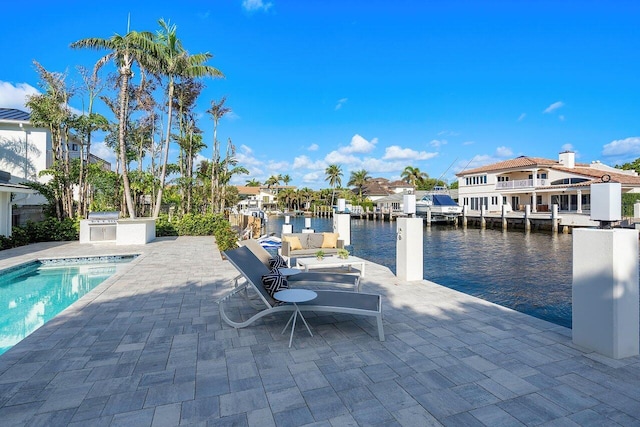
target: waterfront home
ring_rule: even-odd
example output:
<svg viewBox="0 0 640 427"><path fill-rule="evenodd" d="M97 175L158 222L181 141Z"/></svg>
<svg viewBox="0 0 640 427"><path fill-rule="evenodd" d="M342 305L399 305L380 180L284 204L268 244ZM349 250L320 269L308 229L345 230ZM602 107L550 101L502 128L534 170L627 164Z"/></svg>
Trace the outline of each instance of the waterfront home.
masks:
<svg viewBox="0 0 640 427"><path fill-rule="evenodd" d="M0 170L7 172L10 176L7 183L18 184L30 181L35 182L46 183L52 178L48 175L40 176L40 172L53 166L53 152L51 131L46 128L34 126L31 122L31 117L30 113L16 109L0 108ZM38 194L28 194L28 197L21 197L13 202L18 207L14 213L17 223L25 223L27 219L38 220L41 213L40 205L47 203L46 199ZM69 144L62 149L68 149L70 158L79 158L82 153L82 143L72 136ZM88 158L90 162L100 164L106 171L111 169L110 163L96 156L89 154Z"/></svg>
<svg viewBox="0 0 640 427"><path fill-rule="evenodd" d="M488 212L501 212L504 204L508 211L524 211L526 205L531 205L531 212L548 212L555 203L561 213L589 215L590 207L590 185L607 181L621 183L622 193L640 193L640 178L635 171L613 168L595 160L591 164L575 162L575 152L566 151L559 154L559 160L522 156L513 159L463 171L457 174L459 181L459 203L471 211L479 211L483 205Z"/></svg>
<svg viewBox="0 0 640 427"><path fill-rule="evenodd" d="M267 211L278 211L278 195L281 191L289 189L296 189L296 186L282 185L273 185L269 186L265 185L259 186L235 186L238 190L238 194L241 200L237 205L238 211L248 211L252 210Z"/></svg>

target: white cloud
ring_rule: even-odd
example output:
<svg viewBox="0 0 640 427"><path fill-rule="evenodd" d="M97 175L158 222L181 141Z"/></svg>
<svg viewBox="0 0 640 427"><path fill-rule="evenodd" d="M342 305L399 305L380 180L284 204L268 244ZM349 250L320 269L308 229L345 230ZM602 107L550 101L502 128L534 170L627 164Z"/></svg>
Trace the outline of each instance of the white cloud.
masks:
<svg viewBox="0 0 640 427"><path fill-rule="evenodd" d="M302 155L294 158L292 167L295 171L300 168L311 169L317 169L322 170L326 168L326 163L321 160L315 161L311 160L308 156Z"/></svg>
<svg viewBox="0 0 640 427"><path fill-rule="evenodd" d="M518 118L517 122L518 121L519 122L523 120L524 120L525 116L526 118L526 113L522 113Z"/></svg>
<svg viewBox="0 0 640 427"><path fill-rule="evenodd" d="M307 149L309 151L317 151L319 149L319 145L314 143L310 145Z"/></svg>
<svg viewBox="0 0 640 427"><path fill-rule="evenodd" d="M262 10L265 11L269 10L274 4L270 2L263 2L263 0L242 0L242 6L245 10L249 12L253 12Z"/></svg>
<svg viewBox="0 0 640 427"><path fill-rule="evenodd" d="M465 170L471 169L493 163L503 160L494 156L488 155L475 155L471 160L464 159L457 163L454 167L454 172L457 173L461 172Z"/></svg>
<svg viewBox="0 0 640 427"><path fill-rule="evenodd" d="M342 99L338 100L336 107L335 105L335 110L337 110L341 109L344 104L348 101L348 98L340 98Z"/></svg>
<svg viewBox="0 0 640 427"><path fill-rule="evenodd" d="M559 101L557 101L548 106L543 112L544 113L550 113L564 106L565 105L563 102Z"/></svg>
<svg viewBox="0 0 640 427"><path fill-rule="evenodd" d="M630 137L620 140L615 140L605 145L604 145L602 153L605 156L636 156L640 155L640 137Z"/></svg>
<svg viewBox="0 0 640 427"><path fill-rule="evenodd" d="M366 139L356 133L352 138L350 144L346 147L342 147L338 149L339 152L344 154L359 153L368 153L375 149L375 145L378 141L377 138L373 138L371 141L367 141Z"/></svg>
<svg viewBox="0 0 640 427"><path fill-rule="evenodd" d="M562 145L561 150L562 152L567 151L574 151L574 148L572 144L568 143Z"/></svg>
<svg viewBox="0 0 640 427"><path fill-rule="evenodd" d="M280 174L288 170L290 166L288 162L284 161L274 161L272 160L268 162L267 169L270 171L274 172L274 174Z"/></svg>
<svg viewBox="0 0 640 427"><path fill-rule="evenodd" d="M384 156L381 158L384 160L426 160L437 156L437 153L430 153L423 151L418 152L418 151L408 148L402 148L398 146L394 145L386 148Z"/></svg>
<svg viewBox="0 0 640 427"><path fill-rule="evenodd" d="M28 95L41 93L35 88L26 83L19 83L15 85L4 81L0 81L0 107L5 108L11 108L28 111L25 105Z"/></svg>
<svg viewBox="0 0 640 427"><path fill-rule="evenodd" d="M304 175L303 174L302 181L305 183L310 184L314 184L322 180L323 179L322 175L318 172L311 172Z"/></svg>
<svg viewBox="0 0 640 427"><path fill-rule="evenodd" d="M459 136L460 134L460 133L456 131L443 130L437 133L438 136Z"/></svg>
<svg viewBox="0 0 640 427"><path fill-rule="evenodd" d="M437 149L441 147L442 145L446 145L448 142L447 140L443 139L439 140L435 139L433 139L429 144Z"/></svg>
<svg viewBox="0 0 640 427"><path fill-rule="evenodd" d="M91 153L111 163L112 169L115 167L117 160L115 152L110 149L110 148L106 146L104 142L92 142L91 147Z"/></svg>
<svg viewBox="0 0 640 427"><path fill-rule="evenodd" d="M509 148L504 146L501 146L496 149L496 155L499 157L509 157L513 155L513 151Z"/></svg>
<svg viewBox="0 0 640 427"><path fill-rule="evenodd" d="M466 141L461 144L464 146L475 144L475 141Z"/></svg>
<svg viewBox="0 0 640 427"><path fill-rule="evenodd" d="M337 164L356 165L360 165L362 162L358 157L338 151L333 151L326 155L324 159L327 164Z"/></svg>

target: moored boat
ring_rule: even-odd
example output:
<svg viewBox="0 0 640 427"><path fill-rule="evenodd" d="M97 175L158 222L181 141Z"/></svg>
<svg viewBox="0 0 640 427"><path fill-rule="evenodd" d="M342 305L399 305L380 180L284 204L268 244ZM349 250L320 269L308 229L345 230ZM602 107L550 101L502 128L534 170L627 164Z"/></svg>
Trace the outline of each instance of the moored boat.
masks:
<svg viewBox="0 0 640 427"><path fill-rule="evenodd" d="M447 189L443 187L435 187L434 190L430 191L424 195L421 199L416 201L416 214L422 216L426 216L429 210L431 213L431 222L450 222L455 221L462 212L462 206L459 206L450 196Z"/></svg>

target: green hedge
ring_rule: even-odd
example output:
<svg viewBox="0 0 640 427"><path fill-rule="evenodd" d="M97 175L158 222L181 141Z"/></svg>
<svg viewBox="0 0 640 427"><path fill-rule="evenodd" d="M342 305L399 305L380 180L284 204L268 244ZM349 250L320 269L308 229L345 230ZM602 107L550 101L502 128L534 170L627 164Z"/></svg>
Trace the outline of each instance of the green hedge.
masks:
<svg viewBox="0 0 640 427"><path fill-rule="evenodd" d="M222 251L237 247L238 234L232 230L229 222L224 216L210 214L200 215L188 214L181 217L173 217L170 222L167 215L161 215L156 221L156 236L215 236L218 247ZM69 241L78 240L79 222L68 219L61 221L54 218L49 218L41 222L29 222L23 227L13 227L11 237L0 236L0 250L26 245L32 243L48 241Z"/></svg>
<svg viewBox="0 0 640 427"><path fill-rule="evenodd" d="M8 237L4 236L0 236L0 250L27 245L33 243L51 241L69 241L78 240L79 222L69 219L65 219L61 221L55 218L48 218L41 222L36 222L28 221L25 226L17 226L12 228L12 236Z"/></svg>
<svg viewBox="0 0 640 427"><path fill-rule="evenodd" d="M156 222L156 236L215 236L218 247L221 251L236 248L238 237L237 233L233 231L228 220L222 215L206 214L202 215L198 214L187 214L181 217L173 217L170 222L167 215L161 215Z"/></svg>

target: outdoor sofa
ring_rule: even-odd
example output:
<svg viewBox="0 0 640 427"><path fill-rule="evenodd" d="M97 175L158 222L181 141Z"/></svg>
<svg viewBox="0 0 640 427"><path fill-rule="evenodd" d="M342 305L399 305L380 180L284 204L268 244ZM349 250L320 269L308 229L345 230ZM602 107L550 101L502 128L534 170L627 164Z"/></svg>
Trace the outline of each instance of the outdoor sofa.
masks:
<svg viewBox="0 0 640 427"><path fill-rule="evenodd" d="M282 257L290 263L291 258L316 256L314 255L321 249L325 255L336 255L339 249L344 248L344 241L339 239L337 233L286 233L281 236L282 243L280 253Z"/></svg>

